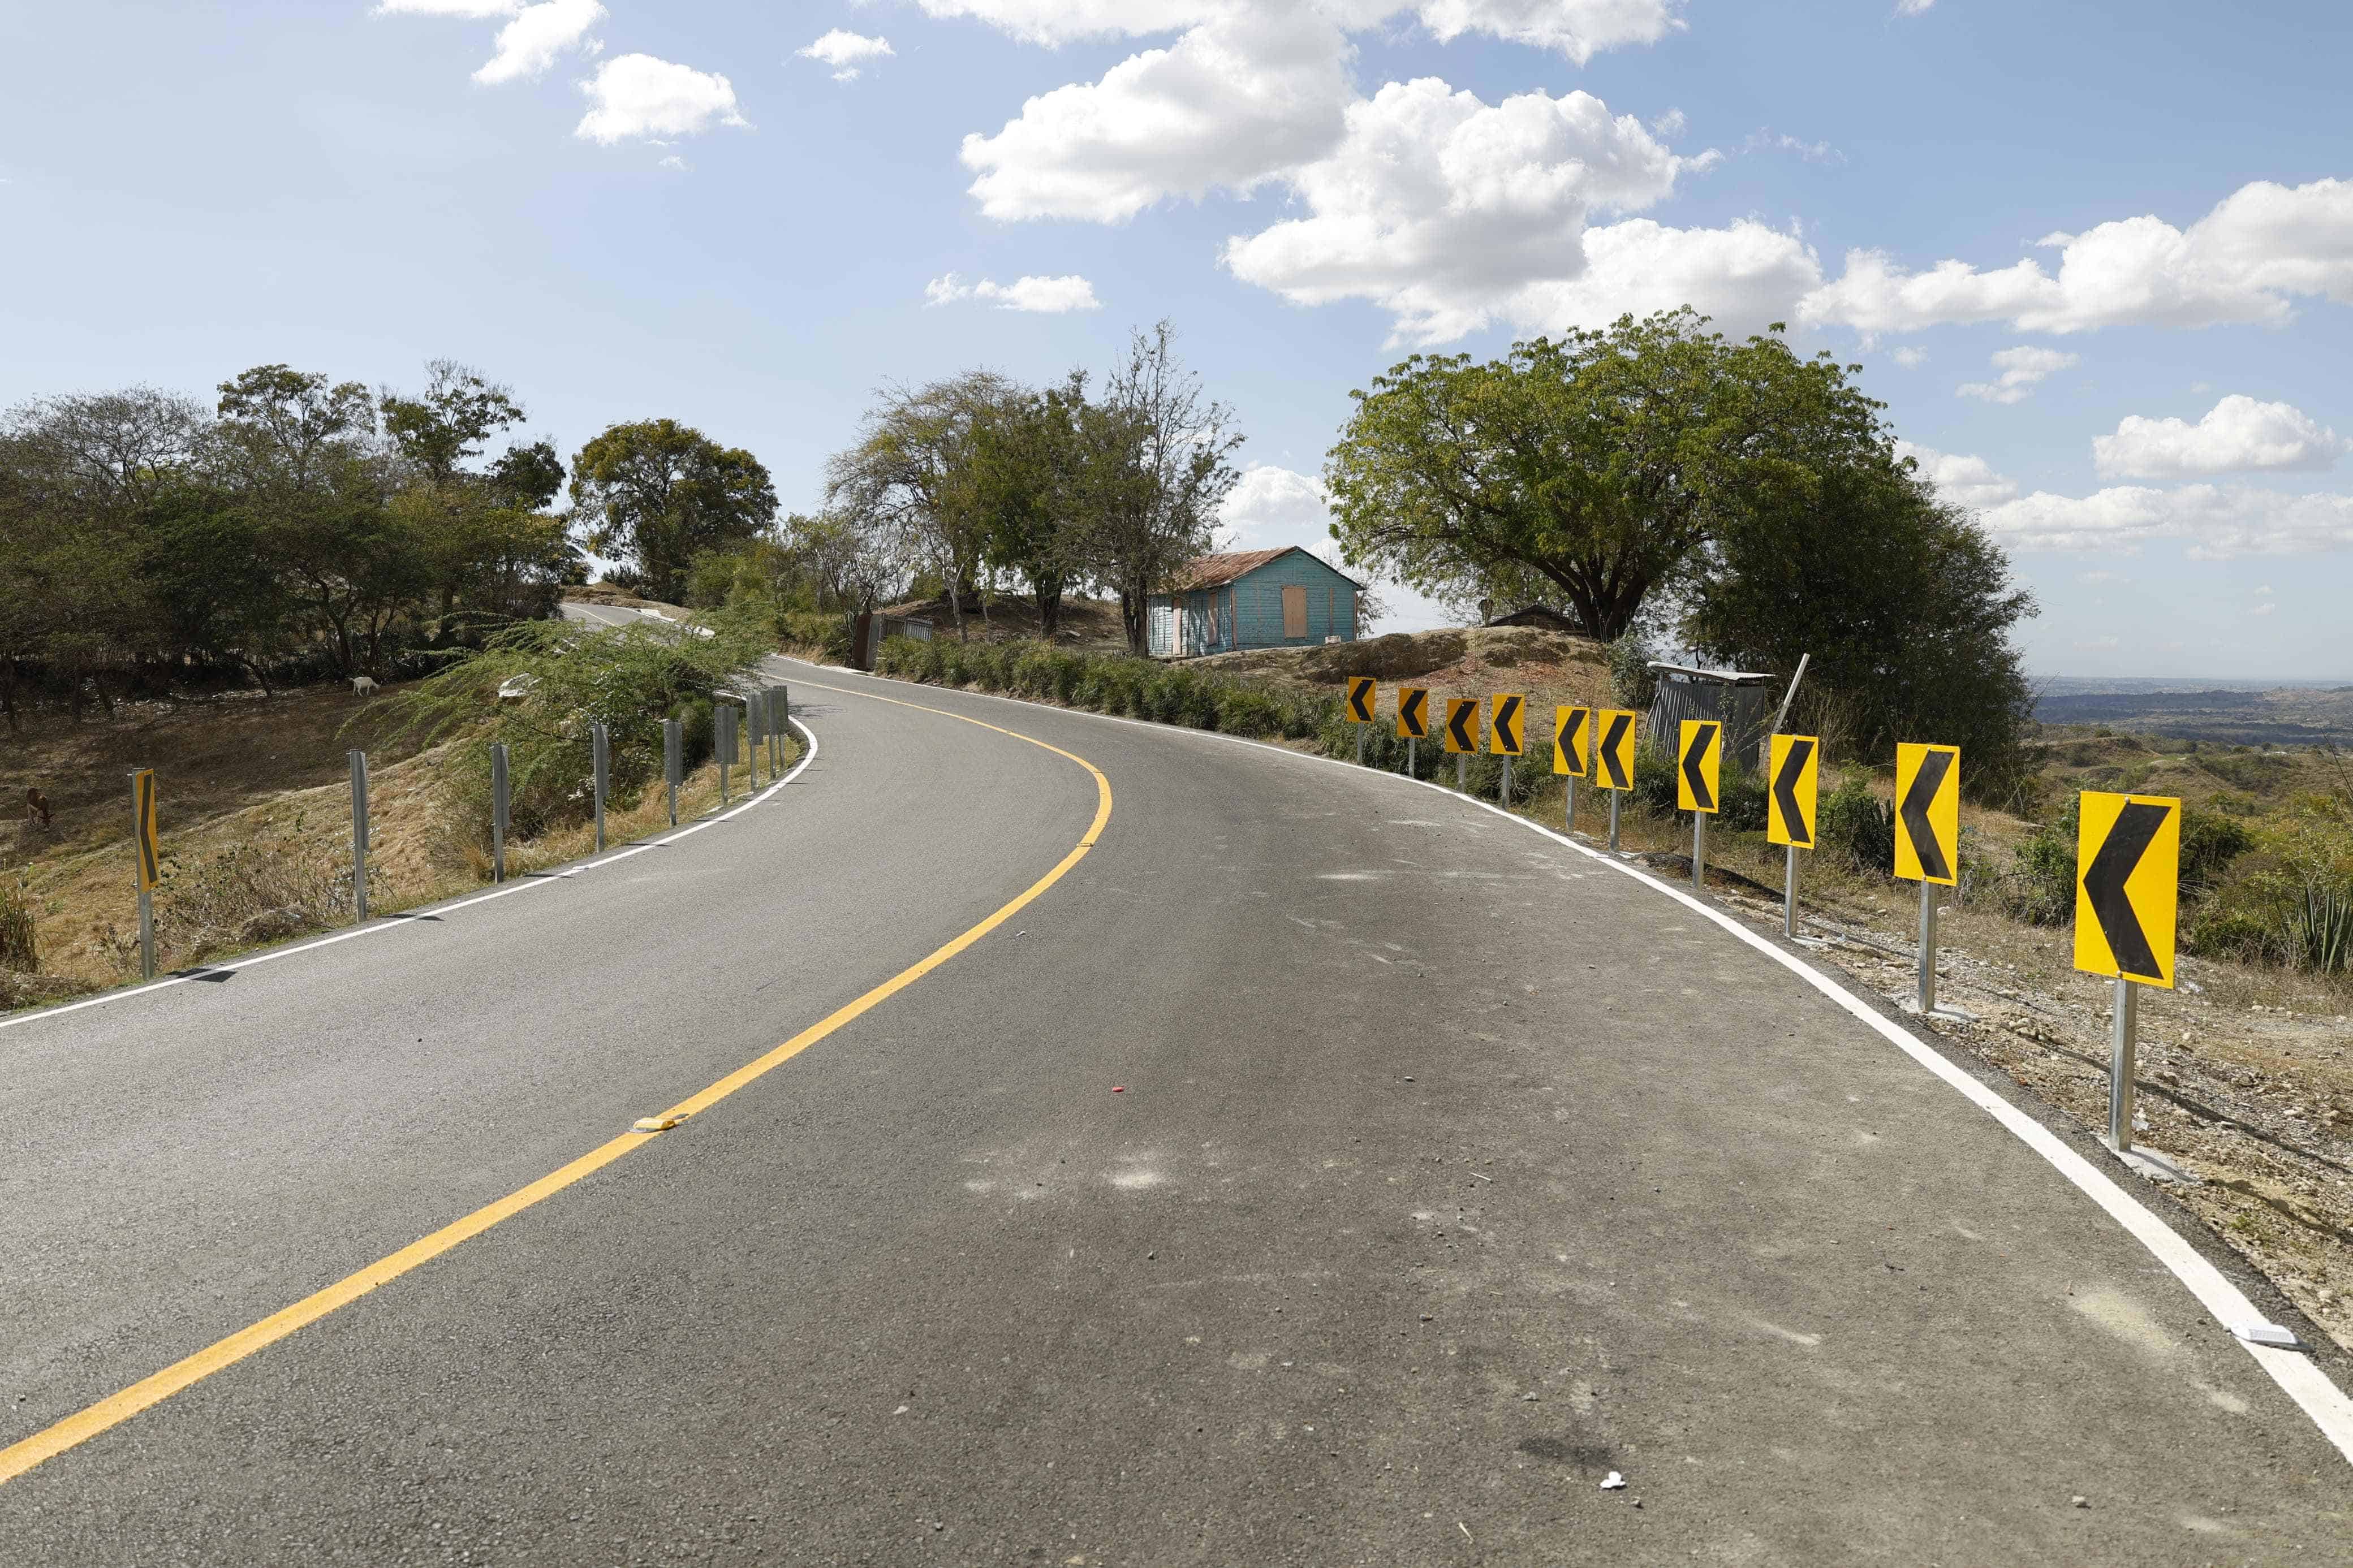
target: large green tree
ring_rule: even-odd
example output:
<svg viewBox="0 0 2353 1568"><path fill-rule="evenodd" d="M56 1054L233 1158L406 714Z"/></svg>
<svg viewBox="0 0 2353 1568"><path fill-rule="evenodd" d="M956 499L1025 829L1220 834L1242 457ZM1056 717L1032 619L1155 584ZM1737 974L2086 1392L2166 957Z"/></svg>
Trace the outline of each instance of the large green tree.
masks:
<svg viewBox="0 0 2353 1568"><path fill-rule="evenodd" d="M2003 552L1965 510L1941 501L1910 460L1883 450L1806 475L1804 482L1763 487L1719 531L1689 599L1682 634L1694 647L1726 664L1789 672L1810 654L1804 727L1824 732L1842 755L1884 763L1901 740L1960 745L1966 784L1978 798L2005 801L2028 776L2021 745L2034 695L2010 633L2036 609L2031 595L2014 584Z"/></svg>
<svg viewBox="0 0 2353 1568"><path fill-rule="evenodd" d="M987 563L1017 574L1028 586L1038 614L1039 637L1051 642L1059 633L1062 597L1085 569L1086 533L1078 509L1087 403L1083 373L1074 373L1060 386L1007 400L976 424L970 463L964 479L964 502L977 513Z"/></svg>
<svg viewBox="0 0 2353 1568"><path fill-rule="evenodd" d="M1682 580L1712 538L1760 486L1802 486L1807 475L1880 446L1877 408L1828 354L1803 360L1775 334L1729 342L1687 309L1517 345L1504 359L1479 364L1467 356L1410 357L1362 392L1324 469L1336 540L1349 563L1378 569L1430 594L1461 602L1488 585L1556 587L1592 637L1613 641L1631 626L1651 595Z"/></svg>
<svg viewBox="0 0 2353 1568"><path fill-rule="evenodd" d="M588 547L602 555L628 557L647 596L672 602L683 594L690 566L697 554L750 542L765 532L776 516L777 498L767 469L747 450L723 447L697 430L667 418L613 426L586 444L575 458L570 489L575 521L586 531Z"/></svg>

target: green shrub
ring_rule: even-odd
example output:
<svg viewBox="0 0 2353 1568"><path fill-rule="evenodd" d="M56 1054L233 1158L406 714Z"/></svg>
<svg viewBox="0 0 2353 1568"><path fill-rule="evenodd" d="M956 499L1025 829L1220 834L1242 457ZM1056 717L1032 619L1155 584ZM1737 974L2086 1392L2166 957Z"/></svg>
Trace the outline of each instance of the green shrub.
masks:
<svg viewBox="0 0 2353 1568"><path fill-rule="evenodd" d="M422 731L434 742L464 734L472 743L455 748L447 774L451 811L485 845L491 830L491 742L504 742L510 750L511 829L522 840L593 815L593 723L603 721L610 736L609 803L626 810L663 771L663 720L685 720L691 754L710 754L712 693L741 684L773 644L765 623L722 611L708 621L709 636L681 635L674 626L640 625L596 629L568 622L525 623L497 632L480 650L458 653L442 669L392 697L402 733ZM528 697L501 702L498 689L519 677L530 681Z"/></svg>
<svg viewBox="0 0 2353 1568"><path fill-rule="evenodd" d="M1818 837L1824 849L1841 855L1857 870L1892 877L1895 835L1894 813L1892 805L1877 798L1862 773L1847 773L1837 788L1820 801L1818 811Z"/></svg>
<svg viewBox="0 0 2353 1568"><path fill-rule="evenodd" d="M2203 913L2191 925L2185 940L2190 952L2201 957L2252 963L2268 963L2278 944L2275 940L2276 927L2250 913L2237 910Z"/></svg>
<svg viewBox="0 0 2353 1568"><path fill-rule="evenodd" d="M1608 659L1613 690L1622 707L1647 711L1653 702L1657 680L1656 673L1648 668L1654 656L1641 637L1630 632L1608 645Z"/></svg>
<svg viewBox="0 0 2353 1568"><path fill-rule="evenodd" d="M2184 892L2195 894L2211 889L2234 859L2254 847L2253 835L2241 822L2185 804L2182 812L2180 847L2180 871Z"/></svg>

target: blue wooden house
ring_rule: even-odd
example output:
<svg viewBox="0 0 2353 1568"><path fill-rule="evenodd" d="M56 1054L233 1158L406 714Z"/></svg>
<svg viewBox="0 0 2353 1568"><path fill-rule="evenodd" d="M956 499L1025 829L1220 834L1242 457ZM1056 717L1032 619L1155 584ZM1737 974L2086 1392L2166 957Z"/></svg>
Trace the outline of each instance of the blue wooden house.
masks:
<svg viewBox="0 0 2353 1568"><path fill-rule="evenodd" d="M1224 553L1187 562L1173 576L1168 592L1151 596L1148 607L1148 651L1155 657L1187 657L1236 650L1356 641L1358 583L1304 549L1293 545L1280 549Z"/></svg>

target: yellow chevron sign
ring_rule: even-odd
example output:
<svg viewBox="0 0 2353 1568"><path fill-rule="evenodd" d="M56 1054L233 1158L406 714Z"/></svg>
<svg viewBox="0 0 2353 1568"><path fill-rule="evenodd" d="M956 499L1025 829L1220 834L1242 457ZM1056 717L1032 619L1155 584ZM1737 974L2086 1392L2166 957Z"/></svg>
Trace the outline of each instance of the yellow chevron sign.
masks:
<svg viewBox="0 0 2353 1568"><path fill-rule="evenodd" d="M1603 710L1595 716L1594 781L1600 788L1630 792L1634 786L1634 752L1640 716L1635 710Z"/></svg>
<svg viewBox="0 0 2353 1568"><path fill-rule="evenodd" d="M160 885L160 847L157 822L156 776L153 769L142 769L134 773L135 837L138 866L139 889L152 892Z"/></svg>
<svg viewBox="0 0 2353 1568"><path fill-rule="evenodd" d="M1428 689L1401 686L1398 695L1398 737L1417 740L1429 737Z"/></svg>
<svg viewBox="0 0 2353 1568"><path fill-rule="evenodd" d="M1479 700L1475 699L1449 699L1444 739L1446 751L1451 753L1477 753L1479 750Z"/></svg>
<svg viewBox="0 0 2353 1568"><path fill-rule="evenodd" d="M1898 748L1895 798L1896 837L1894 870L1899 879L1957 886L1960 754L1957 747L1902 742Z"/></svg>
<svg viewBox="0 0 2353 1568"><path fill-rule="evenodd" d="M1348 718L1353 721L1360 723L1374 722L1377 701L1377 681L1371 678L1349 678L1347 699Z"/></svg>
<svg viewBox="0 0 2353 1568"><path fill-rule="evenodd" d="M1496 694L1492 700L1493 752L1500 755L1517 756L1523 754L1525 695L1514 693Z"/></svg>
<svg viewBox="0 0 2353 1568"><path fill-rule="evenodd" d="M1678 809L1712 815L1720 809L1721 721L1710 720L1686 720L1682 721L1678 752Z"/></svg>
<svg viewBox="0 0 2353 1568"><path fill-rule="evenodd" d="M1771 738L1768 776L1768 843L1810 850L1815 847L1820 742L1818 737L1777 734Z"/></svg>
<svg viewBox="0 0 2353 1568"><path fill-rule="evenodd" d="M1592 710L1584 707L1560 706L1556 708L1554 752L1554 773L1577 779L1585 777L1589 770L1592 742Z"/></svg>
<svg viewBox="0 0 2353 1568"><path fill-rule="evenodd" d="M2181 804L2179 799L2086 792L2080 795L2074 952L2077 969L2164 988L2174 986L2179 890Z"/></svg>

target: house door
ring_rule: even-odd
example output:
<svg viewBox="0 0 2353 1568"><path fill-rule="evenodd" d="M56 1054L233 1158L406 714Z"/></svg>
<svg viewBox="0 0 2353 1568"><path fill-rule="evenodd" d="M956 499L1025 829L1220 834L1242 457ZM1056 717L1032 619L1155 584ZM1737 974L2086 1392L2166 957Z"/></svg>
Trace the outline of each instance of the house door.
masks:
<svg viewBox="0 0 2353 1568"><path fill-rule="evenodd" d="M1308 634L1307 590L1303 584L1288 584L1282 588L1283 635L1286 639L1305 637Z"/></svg>

